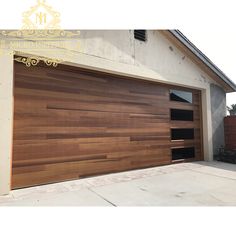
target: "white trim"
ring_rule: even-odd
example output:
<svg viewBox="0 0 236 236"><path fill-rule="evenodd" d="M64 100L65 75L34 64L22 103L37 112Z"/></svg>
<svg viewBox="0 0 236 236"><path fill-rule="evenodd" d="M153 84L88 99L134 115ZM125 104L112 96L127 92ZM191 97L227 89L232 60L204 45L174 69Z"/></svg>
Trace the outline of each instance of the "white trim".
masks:
<svg viewBox="0 0 236 236"><path fill-rule="evenodd" d="M9 55L2 55L0 58L0 106L1 110L0 119L0 131L1 129L0 136L0 195L8 194L10 190L11 182L11 172L12 168L11 164L12 158L12 144L13 136L12 138L13 130L13 101L14 103L13 94L13 57Z"/></svg>
<svg viewBox="0 0 236 236"><path fill-rule="evenodd" d="M210 91L210 87L209 89L203 90L202 91L202 122L203 142L203 150L204 160L207 161L213 161L213 147L212 132L212 128L211 109L211 104Z"/></svg>

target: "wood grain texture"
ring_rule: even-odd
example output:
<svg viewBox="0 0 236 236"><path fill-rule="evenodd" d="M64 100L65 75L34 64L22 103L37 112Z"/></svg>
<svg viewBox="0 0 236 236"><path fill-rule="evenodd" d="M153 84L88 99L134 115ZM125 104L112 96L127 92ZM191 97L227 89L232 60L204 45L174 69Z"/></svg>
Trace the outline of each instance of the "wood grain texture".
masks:
<svg viewBox="0 0 236 236"><path fill-rule="evenodd" d="M171 147L196 146L196 159L201 159L201 147L200 102L199 98L200 92L193 90L194 98L193 104L187 104L169 101L169 89L174 87L161 84L118 76L61 65L56 68L40 66L28 68L23 64L15 63L14 112L13 161L12 189L17 188L67 180L88 176L167 164L171 164ZM195 139L186 141L171 141L170 132L170 127L185 127L195 128ZM170 121L170 108L187 109L194 110L194 122Z"/></svg>

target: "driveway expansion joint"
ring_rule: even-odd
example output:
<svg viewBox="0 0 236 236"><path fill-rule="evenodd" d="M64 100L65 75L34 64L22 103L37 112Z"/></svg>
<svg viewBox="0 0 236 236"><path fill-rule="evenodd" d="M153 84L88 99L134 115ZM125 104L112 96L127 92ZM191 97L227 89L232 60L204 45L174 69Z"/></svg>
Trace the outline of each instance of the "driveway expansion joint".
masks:
<svg viewBox="0 0 236 236"><path fill-rule="evenodd" d="M106 198L99 194L95 191L90 188L87 189L99 197L104 200L108 203L115 207L117 207L117 205L116 205L110 201L106 199Z"/></svg>

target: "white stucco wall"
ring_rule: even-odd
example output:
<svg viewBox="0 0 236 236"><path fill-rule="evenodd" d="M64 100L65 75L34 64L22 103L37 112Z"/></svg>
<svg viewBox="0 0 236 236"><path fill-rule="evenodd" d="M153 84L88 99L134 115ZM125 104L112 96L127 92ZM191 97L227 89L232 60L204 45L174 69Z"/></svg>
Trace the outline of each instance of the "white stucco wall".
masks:
<svg viewBox="0 0 236 236"><path fill-rule="evenodd" d="M13 56L6 55L4 56L0 56L0 194L8 194L10 190L11 174L11 170L12 138L13 116Z"/></svg>
<svg viewBox="0 0 236 236"><path fill-rule="evenodd" d="M203 131L204 153L204 160L213 160L212 147L212 126L211 113L210 84L215 82L185 55L171 43L165 37L160 31L148 31L147 42L141 42L134 39L132 30L97 30L93 31L81 31L78 48L78 41L66 44L70 49L44 50L33 51L29 49L18 50L18 54L24 55L26 53L47 57L58 57L62 56L66 64L129 76L142 79L155 81L183 86L202 90ZM13 71L12 69L13 65L12 58L8 56L4 58L0 56L0 94L6 95L0 96L1 108L1 122L0 127L4 134L4 138L0 137L0 153L1 157L0 166L0 194L6 193L9 189L10 178L11 154L11 141L13 118L13 112L12 108L13 100L12 93Z"/></svg>
<svg viewBox="0 0 236 236"><path fill-rule="evenodd" d="M166 39L164 35L159 31L147 31L147 42L142 42L134 39L133 32L132 30L122 30L100 31L94 30L96 31L81 31L80 42L80 48L75 50L80 52L84 55L88 55L109 61L120 63L132 66L136 68L142 68L142 70L152 72L152 73L161 75L161 80L172 83L179 83L182 85L198 88L207 88L211 82L216 83L209 78L206 74L185 55Z"/></svg>

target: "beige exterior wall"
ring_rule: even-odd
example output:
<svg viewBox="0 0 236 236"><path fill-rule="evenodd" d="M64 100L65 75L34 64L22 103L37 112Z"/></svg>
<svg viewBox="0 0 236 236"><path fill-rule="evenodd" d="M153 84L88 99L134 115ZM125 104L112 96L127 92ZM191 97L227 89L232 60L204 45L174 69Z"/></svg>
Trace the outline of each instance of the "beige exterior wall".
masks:
<svg viewBox="0 0 236 236"><path fill-rule="evenodd" d="M12 142L12 138L13 116L13 56L0 56L0 195L4 194L8 194L10 190L11 174L11 164Z"/></svg>
<svg viewBox="0 0 236 236"><path fill-rule="evenodd" d="M18 50L20 55L31 54L48 57L62 57L66 64L129 76L142 79L178 85L202 90L203 127L204 159L208 161L213 160L212 147L212 128L211 113L210 84L216 83L185 55L166 39L164 35L159 31L148 31L148 38L147 42L141 42L133 38L133 31L129 30L115 31L112 30L108 31L105 30L101 31L81 31L79 46L77 41L73 43L69 42L66 49L61 49L46 51ZM1 121L1 130L4 130L4 138L0 137L0 153L1 157L0 166L0 194L7 193L9 189L10 178L11 154L11 141L13 117L12 102L12 83L13 79L12 62L12 58L8 57L4 58L0 57L0 67L4 69L0 71L1 75L0 88L0 94L6 94L3 98L0 96L1 101L5 106L4 110L1 109L0 117Z"/></svg>

